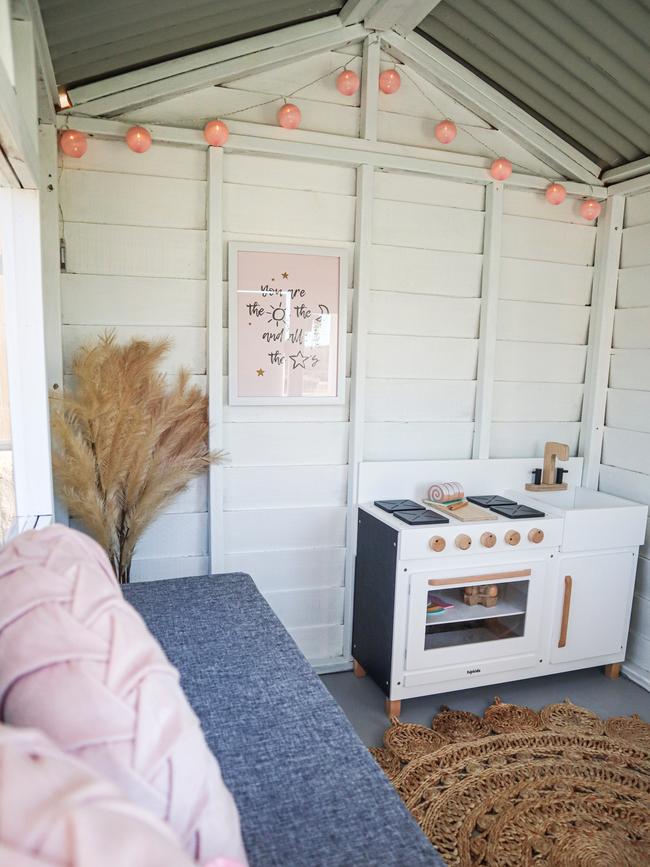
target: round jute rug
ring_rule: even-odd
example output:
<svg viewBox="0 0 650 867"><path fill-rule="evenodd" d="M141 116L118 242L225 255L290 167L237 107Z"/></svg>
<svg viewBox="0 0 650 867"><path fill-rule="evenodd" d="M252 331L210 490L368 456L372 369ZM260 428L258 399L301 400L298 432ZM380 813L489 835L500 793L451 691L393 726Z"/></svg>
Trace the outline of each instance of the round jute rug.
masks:
<svg viewBox="0 0 650 867"><path fill-rule="evenodd" d="M618 717L610 727L593 712L567 702L548 706L538 713L496 700L482 718L470 719L469 713L443 711L444 734L450 744L439 746L432 740L432 752L422 753L426 739L416 725L400 728L399 756L390 757L390 739L377 758L410 811L448 865L462 867L643 867L650 864L650 725L635 717ZM408 735L413 736L413 752L409 756ZM434 717L432 729L441 728ZM467 738L472 729L479 737Z"/></svg>

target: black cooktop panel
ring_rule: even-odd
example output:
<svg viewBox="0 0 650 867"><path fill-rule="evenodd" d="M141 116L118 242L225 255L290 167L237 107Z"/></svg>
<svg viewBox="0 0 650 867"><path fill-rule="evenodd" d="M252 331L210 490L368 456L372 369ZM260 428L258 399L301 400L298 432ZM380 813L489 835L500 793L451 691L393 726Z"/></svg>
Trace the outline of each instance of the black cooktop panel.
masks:
<svg viewBox="0 0 650 867"><path fill-rule="evenodd" d="M420 525L445 524L449 524L449 518L429 510L420 508L420 511L396 511L392 515L407 524L416 526Z"/></svg>
<svg viewBox="0 0 650 867"><path fill-rule="evenodd" d="M494 506L490 507L491 511L511 519L526 519L546 516L543 512L525 505L517 504L512 505Z"/></svg>
<svg viewBox="0 0 650 867"><path fill-rule="evenodd" d="M397 511L424 511L422 505L407 499L398 499L396 500L374 501L374 505L383 510L391 514Z"/></svg>
<svg viewBox="0 0 650 867"><path fill-rule="evenodd" d="M499 495L482 495L480 496L467 496L467 500L477 505L491 509L494 506L507 506L516 505L516 502L512 500Z"/></svg>

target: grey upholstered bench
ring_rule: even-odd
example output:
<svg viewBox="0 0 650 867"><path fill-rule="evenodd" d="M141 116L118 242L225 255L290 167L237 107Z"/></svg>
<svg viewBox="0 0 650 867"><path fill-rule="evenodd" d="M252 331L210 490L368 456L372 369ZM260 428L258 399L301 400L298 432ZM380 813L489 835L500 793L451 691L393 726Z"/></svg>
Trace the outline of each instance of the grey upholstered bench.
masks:
<svg viewBox="0 0 650 867"><path fill-rule="evenodd" d="M181 675L182 685L203 726L207 741L221 765L222 773L237 802L241 815L243 834L252 867L414 867L443 864L339 709L247 575L230 574L126 585L125 597L137 608Z"/></svg>

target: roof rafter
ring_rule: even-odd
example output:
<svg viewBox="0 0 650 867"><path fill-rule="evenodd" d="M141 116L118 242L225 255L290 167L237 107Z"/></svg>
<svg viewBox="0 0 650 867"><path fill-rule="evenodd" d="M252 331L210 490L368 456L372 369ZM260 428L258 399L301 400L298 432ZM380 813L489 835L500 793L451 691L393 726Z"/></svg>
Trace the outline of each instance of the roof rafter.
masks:
<svg viewBox="0 0 650 867"><path fill-rule="evenodd" d="M368 29L381 30L393 29L402 34L410 33L442 0L376 0L370 12L365 16L364 23Z"/></svg>
<svg viewBox="0 0 650 867"><path fill-rule="evenodd" d="M338 16L327 17L284 28L140 69L71 90L69 95L75 107L83 106L84 113L94 116L113 116L204 87L220 84L241 77L265 71L317 53L336 49L364 38L367 32L361 24L343 25Z"/></svg>
<svg viewBox="0 0 650 867"><path fill-rule="evenodd" d="M414 33L403 36L391 30L382 33L385 49L396 59L407 64L426 79L443 90L521 144L531 153L563 175L591 184L602 185L599 178L600 167L576 148L557 135L527 112L486 82L424 38Z"/></svg>
<svg viewBox="0 0 650 867"><path fill-rule="evenodd" d="M603 182L607 185L626 181L643 175L650 172L650 155L637 160L615 167L604 172L602 176Z"/></svg>

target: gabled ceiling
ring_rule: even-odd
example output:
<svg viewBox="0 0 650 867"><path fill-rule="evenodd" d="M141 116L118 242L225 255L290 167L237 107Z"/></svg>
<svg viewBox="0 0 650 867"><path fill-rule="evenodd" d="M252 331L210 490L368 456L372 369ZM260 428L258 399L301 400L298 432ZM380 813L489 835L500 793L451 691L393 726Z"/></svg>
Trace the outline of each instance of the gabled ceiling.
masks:
<svg viewBox="0 0 650 867"><path fill-rule="evenodd" d="M57 82L69 88L240 39L340 12L344 23L364 20L369 29L391 27L406 34L428 10L432 10L418 25L418 33L454 57L605 169L622 165L650 154L650 0L437 0L307 0L149 0L39 0Z"/></svg>
<svg viewBox="0 0 650 867"><path fill-rule="evenodd" d="M58 84L69 87L145 66L181 55L338 12L344 0L40 0L40 6L53 64Z"/></svg>
<svg viewBox="0 0 650 867"><path fill-rule="evenodd" d="M604 167L612 167L638 159L650 153L650 0L442 0L419 26L419 32L514 99L544 123L575 144Z"/></svg>

